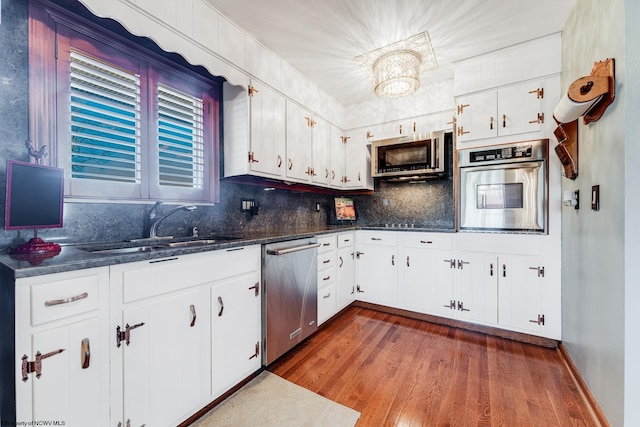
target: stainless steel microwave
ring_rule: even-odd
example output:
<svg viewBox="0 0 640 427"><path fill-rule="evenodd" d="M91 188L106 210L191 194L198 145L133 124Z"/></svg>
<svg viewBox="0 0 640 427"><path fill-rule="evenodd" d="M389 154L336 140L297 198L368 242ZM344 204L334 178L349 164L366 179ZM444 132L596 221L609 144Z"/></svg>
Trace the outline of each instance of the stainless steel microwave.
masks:
<svg viewBox="0 0 640 427"><path fill-rule="evenodd" d="M371 158L372 178L396 178L431 175L436 176L442 176L446 174L444 151L444 131L440 131L429 134L420 134L374 141L371 145Z"/></svg>

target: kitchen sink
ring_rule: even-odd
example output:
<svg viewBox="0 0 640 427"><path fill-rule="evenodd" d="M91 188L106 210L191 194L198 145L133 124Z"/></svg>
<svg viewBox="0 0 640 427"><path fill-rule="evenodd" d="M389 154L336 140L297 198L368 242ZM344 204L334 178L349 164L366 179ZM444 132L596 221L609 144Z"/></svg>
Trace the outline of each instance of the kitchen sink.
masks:
<svg viewBox="0 0 640 427"><path fill-rule="evenodd" d="M146 245L142 246L118 247L110 247L106 248L98 247L81 247L80 249L93 253L108 254L123 254L134 253L149 252L153 251L157 249L168 248L168 246L162 245L154 245L152 246Z"/></svg>
<svg viewBox="0 0 640 427"><path fill-rule="evenodd" d="M239 237L219 236L210 236L208 237L194 237L170 239L136 239L138 240L119 243L103 244L79 247L79 249L92 253L107 254L126 254L150 252L164 249L198 247L210 245L240 239Z"/></svg>

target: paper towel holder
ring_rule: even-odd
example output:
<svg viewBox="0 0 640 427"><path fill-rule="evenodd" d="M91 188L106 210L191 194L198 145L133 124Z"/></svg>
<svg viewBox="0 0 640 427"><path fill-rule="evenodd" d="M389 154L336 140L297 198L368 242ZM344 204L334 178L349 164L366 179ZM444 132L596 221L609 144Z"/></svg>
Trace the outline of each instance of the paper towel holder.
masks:
<svg viewBox="0 0 640 427"><path fill-rule="evenodd" d="M602 61L595 62L590 75L575 80L570 86L568 92L569 98L576 102L588 102L598 98L597 102L583 115L583 121L585 125L600 119L609 105L613 103L615 96L615 62L613 58L608 58Z"/></svg>

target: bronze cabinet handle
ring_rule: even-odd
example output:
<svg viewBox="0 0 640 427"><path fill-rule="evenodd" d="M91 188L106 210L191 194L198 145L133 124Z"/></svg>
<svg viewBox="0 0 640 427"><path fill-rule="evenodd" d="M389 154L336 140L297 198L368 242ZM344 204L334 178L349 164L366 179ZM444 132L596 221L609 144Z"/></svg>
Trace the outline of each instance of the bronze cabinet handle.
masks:
<svg viewBox="0 0 640 427"><path fill-rule="evenodd" d="M218 315L219 317L222 316L224 309L224 304L222 299L219 295L217 299L218 299L219 308Z"/></svg>
<svg viewBox="0 0 640 427"><path fill-rule="evenodd" d="M43 304L47 307L57 305L65 304L73 302L78 300L83 299L88 297L88 294L89 293L85 292L71 297L61 299L44 301L46 302Z"/></svg>
<svg viewBox="0 0 640 427"><path fill-rule="evenodd" d="M192 304L190 305L191 317L190 327L194 327L196 322L197 315L196 313L195 306Z"/></svg>
<svg viewBox="0 0 640 427"><path fill-rule="evenodd" d="M81 369L85 369L89 368L90 364L90 342L89 338L84 338L81 342Z"/></svg>

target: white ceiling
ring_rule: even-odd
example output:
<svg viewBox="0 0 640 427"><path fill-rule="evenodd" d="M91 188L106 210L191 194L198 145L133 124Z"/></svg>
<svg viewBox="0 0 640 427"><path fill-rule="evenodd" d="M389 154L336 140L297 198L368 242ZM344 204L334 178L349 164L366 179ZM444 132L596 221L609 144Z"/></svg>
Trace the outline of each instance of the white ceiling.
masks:
<svg viewBox="0 0 640 427"><path fill-rule="evenodd" d="M211 4L276 54L311 80L345 106L374 99L372 85L352 59L356 56L425 31L430 35L440 69L421 75L422 86L453 78L453 62L562 30L565 21L575 0L302 0L208 0Z"/></svg>

